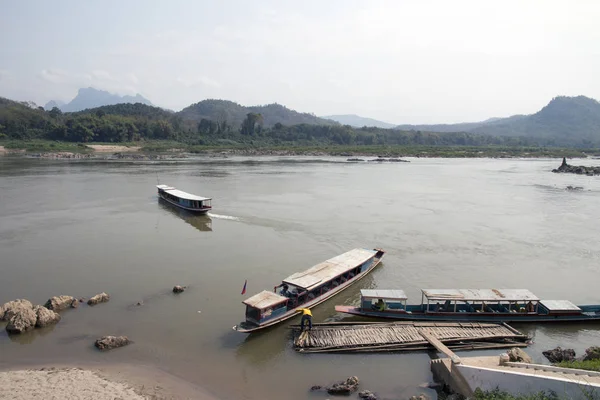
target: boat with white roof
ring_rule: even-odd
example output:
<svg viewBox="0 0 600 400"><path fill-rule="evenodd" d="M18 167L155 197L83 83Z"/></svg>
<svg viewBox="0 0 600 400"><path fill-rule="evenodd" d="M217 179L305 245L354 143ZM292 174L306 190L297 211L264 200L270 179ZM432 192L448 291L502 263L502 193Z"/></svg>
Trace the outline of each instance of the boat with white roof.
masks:
<svg viewBox="0 0 600 400"><path fill-rule="evenodd" d="M407 304L408 298L403 290L361 290L360 307L337 305L335 311L360 316L405 320L434 321L495 322L540 322L589 321L600 320L600 305L576 305L567 300L542 300L528 290L524 289L422 289L422 295L421 304L415 305Z"/></svg>
<svg viewBox="0 0 600 400"><path fill-rule="evenodd" d="M325 301L361 279L374 269L380 262L386 252L380 249L354 249L316 265L303 272L295 273L285 279L271 291L263 291L241 302L246 306L245 321L233 327L236 331L246 333L256 331L274 325L297 315L297 308L311 308Z"/></svg>
<svg viewBox="0 0 600 400"><path fill-rule="evenodd" d="M209 212L212 208L211 203L212 199L187 193L170 186L160 184L156 185L159 198L173 205L191 212L202 214Z"/></svg>

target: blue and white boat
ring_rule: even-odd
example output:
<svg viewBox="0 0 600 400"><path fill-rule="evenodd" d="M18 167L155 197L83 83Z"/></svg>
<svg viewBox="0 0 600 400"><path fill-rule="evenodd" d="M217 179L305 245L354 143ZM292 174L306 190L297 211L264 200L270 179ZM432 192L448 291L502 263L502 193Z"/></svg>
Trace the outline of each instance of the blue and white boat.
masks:
<svg viewBox="0 0 600 400"><path fill-rule="evenodd" d="M576 305L567 300L541 300L535 295L526 289L422 289L421 305L409 305L404 290L361 290L360 307L335 305L336 312L368 317L404 320L432 321L495 322L563 322L567 321L578 322L600 320L600 305Z"/></svg>
<svg viewBox="0 0 600 400"><path fill-rule="evenodd" d="M195 213L204 214L208 212L212 209L211 202L212 199L187 193L167 185L156 185L159 198L175 206Z"/></svg>
<svg viewBox="0 0 600 400"><path fill-rule="evenodd" d="M354 249L316 265L303 272L295 273L285 279L271 291L263 291L241 302L246 306L245 320L232 328L238 332L247 333L255 331L271 326L298 315L297 308L311 308L325 301L361 279L374 269L380 262L386 252L380 249ZM278 294L278 288L282 288Z"/></svg>

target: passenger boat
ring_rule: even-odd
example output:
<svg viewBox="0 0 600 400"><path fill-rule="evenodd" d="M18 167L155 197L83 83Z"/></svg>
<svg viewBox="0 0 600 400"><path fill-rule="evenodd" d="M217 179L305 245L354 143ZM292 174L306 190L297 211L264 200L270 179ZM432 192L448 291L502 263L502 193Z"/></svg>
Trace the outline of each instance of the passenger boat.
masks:
<svg viewBox="0 0 600 400"><path fill-rule="evenodd" d="M181 191L167 185L157 185L158 192L158 196L162 199L171 204L178 207L195 213L204 214L211 210L211 198L209 198L198 196Z"/></svg>
<svg viewBox="0 0 600 400"><path fill-rule="evenodd" d="M344 313L362 316L403 320L436 321L510 322L538 322L587 321L600 320L600 305L576 305L567 300L541 300L528 290L522 289L423 289L421 304L417 305L407 305L407 297L403 290L361 290L361 302L359 307L337 305L334 310Z"/></svg>
<svg viewBox="0 0 600 400"><path fill-rule="evenodd" d="M385 253L382 249L354 249L316 265L303 272L295 273L285 279L271 291L263 291L243 301L246 306L245 321L233 327L237 332L247 333L263 329L298 315L297 308L311 308L323 302L363 278L379 264Z"/></svg>

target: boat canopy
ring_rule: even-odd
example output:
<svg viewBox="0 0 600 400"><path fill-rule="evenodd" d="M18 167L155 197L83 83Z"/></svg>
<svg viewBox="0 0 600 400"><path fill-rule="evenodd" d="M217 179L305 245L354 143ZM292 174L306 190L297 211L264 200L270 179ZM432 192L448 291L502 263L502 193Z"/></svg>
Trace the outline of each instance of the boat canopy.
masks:
<svg viewBox="0 0 600 400"><path fill-rule="evenodd" d="M567 300L542 300L540 303L550 311L581 311L581 309L577 306L571 302Z"/></svg>
<svg viewBox="0 0 600 400"><path fill-rule="evenodd" d="M200 201L211 200L211 198L201 197L203 196L198 196L181 191L167 185L156 185L157 188L162 190L176 197L183 199L194 201Z"/></svg>
<svg viewBox="0 0 600 400"><path fill-rule="evenodd" d="M507 301L511 302L516 301L539 301L539 298L528 290L524 289L423 289L422 292L424 297L430 301L444 301L448 300L465 301Z"/></svg>
<svg viewBox="0 0 600 400"><path fill-rule="evenodd" d="M408 298L403 290L381 290L361 289L361 298L378 298L392 300L406 300Z"/></svg>
<svg viewBox="0 0 600 400"><path fill-rule="evenodd" d="M289 299L288 298L277 294L273 292L265 290L243 301L242 303L255 308L259 309L263 309L268 308L281 303Z"/></svg>
<svg viewBox="0 0 600 400"><path fill-rule="evenodd" d="M344 273L364 263L375 255L377 251L365 249L354 249L316 265L303 272L299 272L292 275L283 280L284 283L298 287L306 290L310 290L322 283L327 282Z"/></svg>

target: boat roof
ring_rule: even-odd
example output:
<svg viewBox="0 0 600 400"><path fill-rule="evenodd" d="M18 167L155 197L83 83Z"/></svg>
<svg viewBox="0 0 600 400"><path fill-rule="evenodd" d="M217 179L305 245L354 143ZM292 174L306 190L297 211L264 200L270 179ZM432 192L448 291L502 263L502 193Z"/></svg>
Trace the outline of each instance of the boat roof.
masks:
<svg viewBox="0 0 600 400"><path fill-rule="evenodd" d="M370 289L361 289L361 297L366 298L377 298L395 300L406 300L408 298L403 290L384 290L378 289L374 290Z"/></svg>
<svg viewBox="0 0 600 400"><path fill-rule="evenodd" d="M243 301L242 303L255 308L260 309L264 309L281 303L287 300L288 298L277 294L273 292L265 290Z"/></svg>
<svg viewBox="0 0 600 400"><path fill-rule="evenodd" d="M441 300L478 301L539 301L539 298L528 290L524 289L423 289L422 291L424 296L430 300Z"/></svg>
<svg viewBox="0 0 600 400"><path fill-rule="evenodd" d="M156 185L157 188L169 193L170 194L176 197L188 200L194 200L198 201L211 200L211 198L208 198L187 193L174 188L167 185Z"/></svg>
<svg viewBox="0 0 600 400"><path fill-rule="evenodd" d="M357 248L323 262L312 267L305 271L301 272L295 273L283 280L284 283L308 290L313 288L322 283L327 282L340 275L358 266L373 257L377 253L374 250L362 249Z"/></svg>
<svg viewBox="0 0 600 400"><path fill-rule="evenodd" d="M567 300L543 300L539 302L550 311L581 311L581 309L577 306L571 302Z"/></svg>

